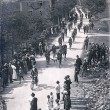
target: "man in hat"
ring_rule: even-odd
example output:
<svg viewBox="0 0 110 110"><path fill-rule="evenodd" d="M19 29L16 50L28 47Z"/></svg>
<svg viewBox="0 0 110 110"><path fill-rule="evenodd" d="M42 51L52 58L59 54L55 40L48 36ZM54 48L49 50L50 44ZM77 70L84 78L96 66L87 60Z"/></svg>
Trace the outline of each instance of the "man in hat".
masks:
<svg viewBox="0 0 110 110"><path fill-rule="evenodd" d="M76 66L79 70L80 72L80 68L82 64L82 61L80 57L79 59L79 55L75 56L77 57L76 61L75 65L76 63Z"/></svg>
<svg viewBox="0 0 110 110"><path fill-rule="evenodd" d="M37 110L38 108L37 103L38 99L36 98L34 93L32 93L31 96L32 96L32 100L30 104L31 106L30 110Z"/></svg>
<svg viewBox="0 0 110 110"><path fill-rule="evenodd" d="M60 99L60 88L61 90L60 85L59 83L61 82L57 81L56 84L57 84L55 88L56 88L56 96L59 101Z"/></svg>

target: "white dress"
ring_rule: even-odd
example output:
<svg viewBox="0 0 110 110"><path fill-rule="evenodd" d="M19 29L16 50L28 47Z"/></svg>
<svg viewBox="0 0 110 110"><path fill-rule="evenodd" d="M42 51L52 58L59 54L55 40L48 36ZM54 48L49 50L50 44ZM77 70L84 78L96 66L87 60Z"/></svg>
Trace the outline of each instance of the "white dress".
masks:
<svg viewBox="0 0 110 110"><path fill-rule="evenodd" d="M51 110L52 110L53 106L53 104L51 98L49 99L47 105L48 103L48 109Z"/></svg>
<svg viewBox="0 0 110 110"><path fill-rule="evenodd" d="M13 69L13 73L12 77L15 81L17 78L16 67L13 65L11 65L12 69Z"/></svg>
<svg viewBox="0 0 110 110"><path fill-rule="evenodd" d="M54 109L56 110L60 110L60 104L55 104Z"/></svg>

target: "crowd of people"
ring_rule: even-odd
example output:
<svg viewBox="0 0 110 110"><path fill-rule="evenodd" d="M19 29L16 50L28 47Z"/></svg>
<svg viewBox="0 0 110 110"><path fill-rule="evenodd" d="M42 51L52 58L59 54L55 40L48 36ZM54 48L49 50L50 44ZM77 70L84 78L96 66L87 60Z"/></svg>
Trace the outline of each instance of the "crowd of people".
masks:
<svg viewBox="0 0 110 110"><path fill-rule="evenodd" d="M53 92L50 92L49 96L48 94L47 97L47 101L48 109L51 110L60 110L61 103L63 100L64 108L66 110L70 110L71 106L71 101L70 97L71 93L71 87L70 87L72 83L69 75L68 75L64 78L65 80L63 86L63 90L61 93L61 88L60 81L58 81L57 80L55 89L56 93L56 96L54 96ZM53 60L56 57L59 62L59 68L62 62L62 58L63 54L65 59L66 58L67 50L67 46L68 45L64 44L65 39L64 39L67 34L67 31L65 28L66 31L64 31L60 34L62 35L58 38L58 44L59 44L58 46L54 45L52 45L52 46L48 51L48 48L45 54L47 65L50 63L50 58L51 60L50 56L51 54L50 55L51 51L53 55ZM75 64L75 70L74 81L78 83L78 76L80 71L81 65L82 67L82 62L81 57L80 59L78 55L76 56L77 58ZM72 42L73 44L75 38L77 34L77 28L76 26L73 30L72 37L70 37L68 41L70 48L71 50ZM77 20L78 18L77 13L75 13L75 16L73 20L75 19L75 21L74 26L76 22L77 24ZM69 28L71 31L73 23L71 21L70 24L67 26L71 26ZM31 102L31 107L33 106L34 109L34 105L32 103L33 99ZM81 17L83 16L81 12L79 13L81 13ZM83 21L81 18L81 22ZM80 29L82 27L81 25ZM56 98L56 99L53 98L57 97ZM72 16L71 19L72 21ZM58 52L57 50L58 48ZM40 108L39 110L41 110Z"/></svg>
<svg viewBox="0 0 110 110"><path fill-rule="evenodd" d="M45 30L41 35L41 39L38 39L35 44L33 43L29 43L28 46L24 47L19 51L18 52L14 52L13 57L14 58L10 61L3 64L0 73L0 91L3 91L5 87L9 85L9 83L13 83L15 81L19 81L19 83L23 82L21 81L26 79L24 79L24 75L28 73L33 68L35 68L36 61L35 58L37 55L41 55L39 56L45 55L47 63L48 64L50 59L49 56L50 51L47 39L48 39L47 36L48 38L51 34L53 36L59 33L61 29L64 29L66 35L67 31L65 27L65 29L64 28L65 24L65 22L63 21L59 24L61 25L56 25L51 27L51 28ZM55 51L56 51L54 47L53 46L54 50L53 48L52 50L55 56ZM45 36L45 38L42 38L42 36Z"/></svg>
<svg viewBox="0 0 110 110"><path fill-rule="evenodd" d="M97 43L88 43L89 47L86 58L84 59L84 63L82 67L82 69L83 73L87 73L89 70L89 73L91 69L95 69L93 70L97 69L97 71L103 69L105 70L109 68L109 47L104 43L100 45Z"/></svg>
<svg viewBox="0 0 110 110"><path fill-rule="evenodd" d="M72 87L70 87L72 83L69 75L68 75L64 77L65 80L63 86L63 90L61 93L61 86L59 81L56 81L56 85L55 89L56 93L56 95L55 97L53 93L54 92L50 92L49 96L48 94L47 97L47 102L48 110L60 110L61 108L61 102L64 102L64 107L62 107L66 110L70 110L71 106L71 98L70 100L71 91L70 93L71 88ZM30 110L38 110L36 109L41 110L41 108L38 109L38 100L35 96L35 93L32 93L31 96L33 97L31 102L30 103L31 107ZM56 97L56 100L55 98Z"/></svg>
<svg viewBox="0 0 110 110"><path fill-rule="evenodd" d="M36 65L36 61L35 57L39 54L41 56L43 56L44 55L46 59L46 65L47 67L50 63L50 60L53 60L55 62L59 61L59 69L61 66L63 57L66 58L67 50L67 46L68 45L64 44L65 38L66 35L67 37L67 29L68 27L70 31L73 27L73 22L74 24L74 28L72 34L72 35L68 40L70 50L77 34L77 31L83 28L84 32L84 34L89 32L89 30L93 30L94 26L94 24L91 20L91 15L89 15L86 13L85 12L85 17L90 19L88 25L85 25L83 22L83 14L79 9L78 11L80 15L80 16L74 11L73 10L70 14L70 22L67 28L64 21L62 21L62 31L60 36L58 39L58 46L54 45L53 44L50 48L47 41L43 40L38 43L37 48L38 49L34 48L30 43L28 48L23 49L23 51L19 53L14 52L13 60L8 63L5 63L0 74L0 78L2 81L2 85L3 89L10 83L12 83L17 80L20 84L22 81L23 80L25 80L24 75L24 74L28 74L29 71L31 71L31 77L34 82L32 82L36 84L37 87L38 81L38 71L35 65ZM84 73L85 72L92 66L96 66L97 65L106 69L108 68L109 59L108 58L108 53L109 51L108 46L107 46L103 43L104 44L100 45L97 43L90 43L89 40L88 36L87 36L84 42L84 49L88 51L87 57L83 62L82 60L77 54L76 58L77 57L75 64L75 68L74 81L78 83L78 76L82 68ZM47 97L47 101L48 107L49 110L55 109L53 110L60 110L60 102L63 101L64 101L64 109L66 110L70 110L71 106L71 101L70 97L71 93L71 88L70 86L72 83L69 75L68 74L65 78L62 95L63 93L63 97L61 99L61 88L60 81L58 81L57 80L55 89L56 91L56 99L54 99L54 96L52 91ZM36 98L34 93L30 94L33 98L30 104L31 106L30 110L42 110L38 108L37 102L39 100ZM56 27L52 27L51 29L51 33L57 33L59 32L59 28L58 26ZM80 22L79 22L77 26L76 24L79 17ZM51 52L53 56L51 59ZM55 102L55 106L54 104Z"/></svg>

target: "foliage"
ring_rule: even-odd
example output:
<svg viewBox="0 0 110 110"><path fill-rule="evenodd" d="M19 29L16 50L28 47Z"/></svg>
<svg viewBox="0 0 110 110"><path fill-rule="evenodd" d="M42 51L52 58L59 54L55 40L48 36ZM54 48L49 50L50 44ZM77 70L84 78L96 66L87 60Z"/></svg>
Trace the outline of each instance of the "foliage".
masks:
<svg viewBox="0 0 110 110"><path fill-rule="evenodd" d="M68 14L72 8L76 5L76 0L58 0L53 8L51 13L52 15L52 17L53 19L57 17L65 17L65 14Z"/></svg>
<svg viewBox="0 0 110 110"><path fill-rule="evenodd" d="M12 6L12 2L9 2L5 3L5 1L3 5L2 3L2 20L4 36L2 37L4 37L6 42L5 43L6 49L4 50L4 54L9 57L9 59L12 57L13 53L13 51L18 51L18 49L20 49L27 43L28 45L28 42L32 43L33 41L37 41L36 40L32 40L38 38L43 31L45 29L51 26L52 24L52 22L50 20L50 15L48 14L46 16L34 14L31 15L27 13L23 12L16 11L16 10L17 9ZM14 5L14 6L17 7L18 10L20 8ZM50 9L49 11L48 13L50 13ZM15 4L17 4L16 2ZM5 59L7 59L6 57Z"/></svg>
<svg viewBox="0 0 110 110"><path fill-rule="evenodd" d="M83 0L82 5L88 9L92 14L96 14L100 12L104 11L107 6L106 0Z"/></svg>

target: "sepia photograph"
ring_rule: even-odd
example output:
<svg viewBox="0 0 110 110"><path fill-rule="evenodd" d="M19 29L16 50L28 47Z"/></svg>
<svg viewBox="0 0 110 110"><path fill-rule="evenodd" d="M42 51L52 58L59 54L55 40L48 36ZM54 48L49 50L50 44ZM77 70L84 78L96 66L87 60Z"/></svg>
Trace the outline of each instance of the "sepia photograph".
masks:
<svg viewBox="0 0 110 110"><path fill-rule="evenodd" d="M0 0L0 110L110 110L110 59L110 0Z"/></svg>

